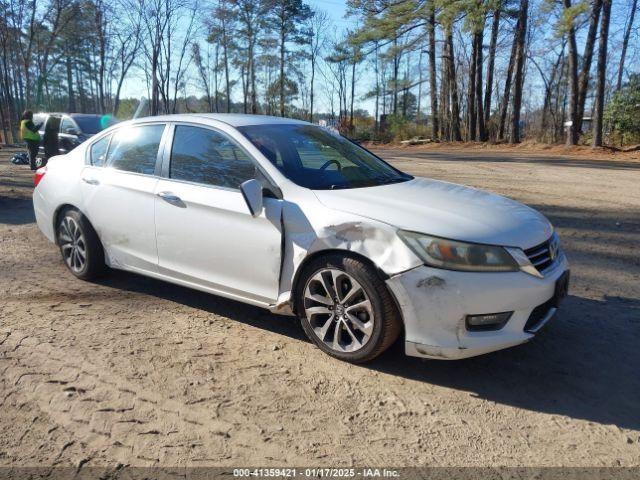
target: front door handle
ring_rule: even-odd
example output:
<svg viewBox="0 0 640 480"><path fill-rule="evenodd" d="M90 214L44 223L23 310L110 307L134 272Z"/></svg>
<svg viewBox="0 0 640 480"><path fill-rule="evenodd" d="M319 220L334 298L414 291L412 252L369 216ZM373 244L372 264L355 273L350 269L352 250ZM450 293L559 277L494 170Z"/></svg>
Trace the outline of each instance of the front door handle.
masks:
<svg viewBox="0 0 640 480"><path fill-rule="evenodd" d="M181 204L182 202L181 198L171 192L165 191L164 191L157 193L157 195L164 200L170 203L176 203Z"/></svg>
<svg viewBox="0 0 640 480"><path fill-rule="evenodd" d="M82 177L82 180L86 183L90 185L99 185L100 182L97 179L93 178L88 178Z"/></svg>

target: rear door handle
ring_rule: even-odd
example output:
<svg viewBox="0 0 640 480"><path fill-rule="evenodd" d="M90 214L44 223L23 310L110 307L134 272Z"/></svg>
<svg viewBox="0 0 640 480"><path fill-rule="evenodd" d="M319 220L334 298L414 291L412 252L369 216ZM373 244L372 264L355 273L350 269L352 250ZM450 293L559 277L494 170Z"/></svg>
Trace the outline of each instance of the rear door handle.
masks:
<svg viewBox="0 0 640 480"><path fill-rule="evenodd" d="M99 185L100 182L97 179L93 178L88 178L82 177L82 180L86 183L90 185Z"/></svg>
<svg viewBox="0 0 640 480"><path fill-rule="evenodd" d="M164 200L170 203L182 203L182 202L181 198L171 192L165 191L164 191L157 193L157 195Z"/></svg>

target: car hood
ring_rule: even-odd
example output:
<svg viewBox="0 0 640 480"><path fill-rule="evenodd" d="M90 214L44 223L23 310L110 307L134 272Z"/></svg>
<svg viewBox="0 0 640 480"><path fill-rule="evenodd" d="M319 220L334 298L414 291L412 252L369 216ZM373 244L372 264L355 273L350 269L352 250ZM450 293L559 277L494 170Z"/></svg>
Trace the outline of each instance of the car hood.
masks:
<svg viewBox="0 0 640 480"><path fill-rule="evenodd" d="M520 203L502 196L473 188L451 183L424 178L415 178L407 182L373 187L336 190L318 190L314 191L321 203L330 208L377 220L407 230L451 239L488 244L529 248L545 241L552 235L553 228L549 221L537 211Z"/></svg>

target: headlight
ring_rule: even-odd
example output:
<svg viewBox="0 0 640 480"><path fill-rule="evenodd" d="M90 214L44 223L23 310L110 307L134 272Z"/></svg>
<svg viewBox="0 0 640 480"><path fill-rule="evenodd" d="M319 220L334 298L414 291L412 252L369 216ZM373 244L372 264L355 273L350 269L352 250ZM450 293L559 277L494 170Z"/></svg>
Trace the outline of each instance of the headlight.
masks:
<svg viewBox="0 0 640 480"><path fill-rule="evenodd" d="M440 238L418 233L405 231L397 231L400 237L416 255L422 259L428 266L453 270L472 271L480 271L484 272L491 271L519 271L519 265L504 247L468 243Z"/></svg>

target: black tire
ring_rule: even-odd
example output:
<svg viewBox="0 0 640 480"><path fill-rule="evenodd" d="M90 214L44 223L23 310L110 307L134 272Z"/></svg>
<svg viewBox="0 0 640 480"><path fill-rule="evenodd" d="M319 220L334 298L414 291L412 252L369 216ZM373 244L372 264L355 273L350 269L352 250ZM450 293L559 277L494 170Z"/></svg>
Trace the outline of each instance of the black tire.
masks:
<svg viewBox="0 0 640 480"><path fill-rule="evenodd" d="M68 208L59 215L56 227L56 238L64 263L72 274L78 278L84 280L91 280L97 278L103 274L106 270L104 255L104 251L98 236L88 220L84 215L74 208ZM84 255L84 261L80 266L80 263L73 260L70 261L69 252L73 247L69 247L69 236L74 237L75 229L70 225L76 225L79 230L79 235L77 239L71 238L79 251L83 247Z"/></svg>
<svg viewBox="0 0 640 480"><path fill-rule="evenodd" d="M377 357L396 341L402 330L402 324L401 317L395 302L379 273L368 264L356 258L336 253L332 253L312 260L301 273L297 286L294 299L297 313L306 334L322 351L336 358L353 363L362 363L370 361ZM365 300L369 299L374 320L372 332L362 346L353 351L339 351L326 344L314 331L314 327L307 317L306 308L309 304L309 299L305 299L305 292L317 274L323 271L327 274L326 269L333 269L341 271L346 274L342 279L348 282L350 277L354 278L366 295ZM327 318L337 318L337 308L334 303L332 316L327 314ZM318 322L324 324L326 318L322 317ZM353 324L351 331L358 333ZM333 333L337 327L332 323L329 328L334 327ZM340 333L345 336L345 331Z"/></svg>

